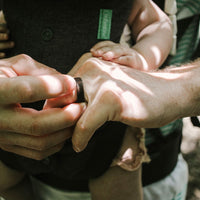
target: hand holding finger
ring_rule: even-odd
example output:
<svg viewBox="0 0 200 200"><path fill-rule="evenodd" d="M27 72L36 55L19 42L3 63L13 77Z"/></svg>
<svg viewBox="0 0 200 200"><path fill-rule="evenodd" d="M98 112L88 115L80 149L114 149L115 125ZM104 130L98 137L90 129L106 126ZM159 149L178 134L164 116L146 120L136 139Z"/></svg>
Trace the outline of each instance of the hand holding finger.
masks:
<svg viewBox="0 0 200 200"><path fill-rule="evenodd" d="M58 97L49 99L47 99L44 105L43 109L54 108L58 107L62 107L71 103L75 102L77 103L86 102L84 95L84 90L82 82L82 79L79 77L75 77L74 79L76 82L76 89L72 94L68 94L62 95Z"/></svg>

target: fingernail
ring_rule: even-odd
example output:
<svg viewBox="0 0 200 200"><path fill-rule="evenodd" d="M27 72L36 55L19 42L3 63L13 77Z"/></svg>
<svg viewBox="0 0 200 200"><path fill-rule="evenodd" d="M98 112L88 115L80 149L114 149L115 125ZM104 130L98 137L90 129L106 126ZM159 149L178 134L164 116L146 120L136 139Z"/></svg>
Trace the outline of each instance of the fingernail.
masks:
<svg viewBox="0 0 200 200"><path fill-rule="evenodd" d="M77 147L73 145L73 147L74 151L78 153L82 151Z"/></svg>

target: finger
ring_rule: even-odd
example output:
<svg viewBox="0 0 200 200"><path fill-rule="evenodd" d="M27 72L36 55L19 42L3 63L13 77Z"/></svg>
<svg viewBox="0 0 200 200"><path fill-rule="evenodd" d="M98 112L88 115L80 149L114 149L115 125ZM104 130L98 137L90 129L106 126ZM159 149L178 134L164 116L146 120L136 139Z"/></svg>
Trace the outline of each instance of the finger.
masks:
<svg viewBox="0 0 200 200"><path fill-rule="evenodd" d="M59 144L51 148L44 151L39 151L26 148L18 146L7 145L1 146L1 150L2 149L5 151L11 152L16 154L19 155L29 158L37 160L41 160L48 157L48 156L52 155L56 153L62 149L64 145L64 143L60 143L62 144Z"/></svg>
<svg viewBox="0 0 200 200"><path fill-rule="evenodd" d="M72 141L74 150L77 152L79 152L83 150L87 145L90 139L96 130L106 122L108 118L107 113L108 111L106 106L101 106L97 105L95 106L88 106L88 107L83 114L80 119L77 123L75 127L74 132L72 136Z"/></svg>
<svg viewBox="0 0 200 200"><path fill-rule="evenodd" d="M121 56L126 55L129 53L129 49L126 48L122 45L118 44L114 44L109 46L104 46L100 48L98 48L95 52L94 50L93 56L103 57L102 58L102 59L107 60L111 60L115 58L117 58Z"/></svg>
<svg viewBox="0 0 200 200"><path fill-rule="evenodd" d="M0 22L0 32L3 33L9 33L9 31L8 31L6 23L4 23Z"/></svg>
<svg viewBox="0 0 200 200"><path fill-rule="evenodd" d="M103 55L109 51L110 52L112 50L110 46L106 46L99 48L96 50L92 52L92 55L96 57L103 57Z"/></svg>
<svg viewBox="0 0 200 200"><path fill-rule="evenodd" d="M12 48L14 47L14 42L0 42L0 50L2 50ZM1 40L1 39L0 38L0 40Z"/></svg>
<svg viewBox="0 0 200 200"><path fill-rule="evenodd" d="M118 58L116 57L121 55L116 55L114 50L113 52L111 49L103 53L101 57L102 57L102 59L109 61L114 60L112 59Z"/></svg>
<svg viewBox="0 0 200 200"><path fill-rule="evenodd" d="M103 41L101 42L100 42L94 45L90 50L92 52L94 52L100 48L107 46L111 46L116 43L112 42L113 41Z"/></svg>
<svg viewBox="0 0 200 200"><path fill-rule="evenodd" d="M1 59L5 57L5 53L4 52L0 52L0 57Z"/></svg>
<svg viewBox="0 0 200 200"><path fill-rule="evenodd" d="M122 57L115 58L111 61L119 64L124 65L137 69L138 68L137 65L134 65L134 57L132 56L120 56Z"/></svg>
<svg viewBox="0 0 200 200"><path fill-rule="evenodd" d="M11 68L18 76L27 75L40 75L61 74L53 68L47 66L43 64L36 61L29 56L24 54L20 54L22 55L19 55L5 59L2 59L0 62L0 66L4 66L6 68Z"/></svg>
<svg viewBox="0 0 200 200"><path fill-rule="evenodd" d="M112 46L108 51L103 54L105 55L102 55L102 58L105 59L108 57L109 58L110 56L110 59L120 58L120 57L128 55L131 53L129 48L127 48L124 46L119 44L119 45Z"/></svg>
<svg viewBox="0 0 200 200"><path fill-rule="evenodd" d="M44 105L43 109L55 108L59 108L67 105L76 101L77 97L77 96L74 92L73 95L63 95L57 98L54 98L46 100L45 104Z"/></svg>
<svg viewBox="0 0 200 200"><path fill-rule="evenodd" d="M20 133L30 135L36 136L40 136L44 135L48 133L53 133L59 130L66 129L64 128L70 127L75 124L80 117L83 112L85 108L85 104L72 104L68 105L63 108L54 108L45 110L37 111L33 109L27 108L16 108L8 110L4 109L1 109L0 112L5 114L4 115L0 115L1 127L8 131Z"/></svg>
<svg viewBox="0 0 200 200"><path fill-rule="evenodd" d="M50 134L46 134L43 136L33 136L17 133L5 131L1 131L0 134L0 140L2 143L2 145L17 146L23 147L39 151L44 151L59 144L64 142L72 136L72 128L65 128L67 129L60 130L54 133Z"/></svg>
<svg viewBox="0 0 200 200"><path fill-rule="evenodd" d="M58 75L54 75L32 76L19 76L11 78L4 78L0 79L0 104L24 103L32 102L45 99L56 97L62 94L73 94L74 91L76 91L76 84L75 80L71 77L67 75L63 75L57 74ZM8 72L6 71L6 73L10 73ZM1 67L0 70L2 71Z"/></svg>
<svg viewBox="0 0 200 200"><path fill-rule="evenodd" d="M95 56L99 56L104 57L104 56L107 52L111 52L112 51L112 47L110 46L105 46L101 48L99 48L97 49L94 54Z"/></svg>
<svg viewBox="0 0 200 200"><path fill-rule="evenodd" d="M7 40L8 40L8 33L1 33L0 31L0 40L4 41Z"/></svg>

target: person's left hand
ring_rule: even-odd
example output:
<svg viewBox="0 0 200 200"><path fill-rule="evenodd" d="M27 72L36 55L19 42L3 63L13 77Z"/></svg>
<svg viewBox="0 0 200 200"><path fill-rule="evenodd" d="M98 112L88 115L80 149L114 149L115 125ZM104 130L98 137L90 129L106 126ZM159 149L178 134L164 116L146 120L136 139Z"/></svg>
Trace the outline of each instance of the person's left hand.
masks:
<svg viewBox="0 0 200 200"><path fill-rule="evenodd" d="M182 106L173 107L168 105L176 105L180 98L174 98L174 94L178 94L181 92L177 92L178 84L174 87L174 82L169 80L174 77L169 78L167 73L166 76L159 76L159 73L149 73L143 72L110 62L104 61L97 58L91 58L85 61L74 76L82 78L85 94L85 99L87 103L87 107L86 109L76 124L72 139L75 151L80 152L86 147L88 142L96 130L106 122L109 121L118 121L131 126L136 127L154 128L163 126L172 121L180 117Z"/></svg>

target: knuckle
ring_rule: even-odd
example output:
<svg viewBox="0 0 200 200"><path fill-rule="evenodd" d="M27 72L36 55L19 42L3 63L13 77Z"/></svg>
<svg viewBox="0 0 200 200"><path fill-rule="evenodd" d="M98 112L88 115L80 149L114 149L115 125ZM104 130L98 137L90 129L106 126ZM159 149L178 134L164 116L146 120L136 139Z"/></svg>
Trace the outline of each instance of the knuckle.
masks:
<svg viewBox="0 0 200 200"><path fill-rule="evenodd" d="M94 58L89 58L83 62L82 66L81 66L76 74L76 76L80 76L84 74L86 71L89 72L95 69L97 65L98 61L97 58L96 58L92 57Z"/></svg>
<svg viewBox="0 0 200 200"><path fill-rule="evenodd" d="M84 64L84 66L90 68L94 65L95 65L98 59L99 58L90 58L86 60Z"/></svg>
<svg viewBox="0 0 200 200"><path fill-rule="evenodd" d="M119 92L117 92L113 90L109 90L111 89L107 88L103 91L102 96L102 100L106 99L108 103L112 103L112 105L114 101L115 103L120 97L118 93Z"/></svg>
<svg viewBox="0 0 200 200"><path fill-rule="evenodd" d="M35 66L35 60L33 58L26 54L20 54L16 56L15 63L16 64L20 62L24 64L24 65L28 65L30 67L28 68Z"/></svg>
<svg viewBox="0 0 200 200"><path fill-rule="evenodd" d="M80 132L83 133L84 132L88 132L89 130L89 128L83 124L80 124L79 127Z"/></svg>
<svg viewBox="0 0 200 200"><path fill-rule="evenodd" d="M28 62L31 61L31 63L33 59L28 55L26 54L20 54L19 56L18 54L18 58L19 60L28 61Z"/></svg>

